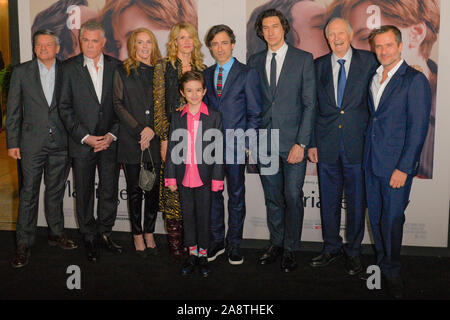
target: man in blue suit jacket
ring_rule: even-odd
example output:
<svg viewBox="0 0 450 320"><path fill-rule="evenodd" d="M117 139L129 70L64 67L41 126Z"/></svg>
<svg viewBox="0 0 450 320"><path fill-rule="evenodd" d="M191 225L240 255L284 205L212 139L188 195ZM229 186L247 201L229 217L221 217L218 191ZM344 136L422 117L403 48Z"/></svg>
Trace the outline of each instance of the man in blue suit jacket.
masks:
<svg viewBox="0 0 450 320"><path fill-rule="evenodd" d="M207 88L207 92L204 98L205 103L211 108L221 112L224 130L231 129L241 129L245 131L254 129L254 135L261 124L261 97L258 74L256 70L250 68L236 60L232 55L235 42L235 36L231 28L225 25L216 25L211 28L205 38L206 44L217 63L205 70L204 74ZM228 230L226 238L228 260L230 264L235 265L242 264L244 259L240 250L243 233L245 214L245 149L248 153L249 145L235 141L228 141L227 137L225 158L228 158L225 167L225 175L227 180L228 202ZM211 232L212 234L211 245L208 251L208 261L212 261L225 251L224 197L222 191L213 193L212 202ZM243 157L238 157L240 152Z"/></svg>
<svg viewBox="0 0 450 320"><path fill-rule="evenodd" d="M271 175L264 173L266 159L258 152L260 161L261 179L264 191L267 213L267 222L270 234L270 245L258 260L261 265L266 265L274 262L282 254L281 268L283 272L290 272L297 268L295 252L299 249L303 222L304 209L303 200L303 185L306 169L305 150L309 145L314 122L316 103L316 91L314 65L312 54L290 46L285 42L285 38L290 29L288 21L280 11L275 9L269 9L259 14L255 24L258 36L266 41L268 49L253 55L249 58L248 65L258 70L262 93L262 128L268 129L268 137L276 139L278 130L279 138L273 146L269 142L271 155L279 165L279 169ZM264 136L260 134L260 141L264 141Z"/></svg>
<svg viewBox="0 0 450 320"><path fill-rule="evenodd" d="M365 220L365 192L362 166L364 135L367 125L369 113L367 104L369 83L378 64L375 55L371 52L353 49L350 45L353 35L352 28L348 22L341 18L333 18L326 26L325 33L332 52L315 60L315 66L317 83L318 105L315 128L315 132L308 154L311 161L318 164L321 205L322 230L324 243L323 252L309 263L313 267L323 267L333 263L342 256L342 248L346 256L346 272L352 276L363 270L360 258L361 250L361 243L364 236ZM342 201L343 190L345 190L347 212L346 225L346 235L347 243L343 244L340 232Z"/></svg>
<svg viewBox="0 0 450 320"><path fill-rule="evenodd" d="M413 178L417 172L421 152L427 132L431 106L431 89L425 76L420 72L410 67L402 60L401 55L403 44L400 30L393 26L383 26L373 32L372 39L377 56L381 64L372 80L369 96L370 119L366 134L363 167L365 171L367 196L370 220L377 256L377 262L386 281L390 292L395 298L401 298L403 294L403 287L400 275L400 254L405 217L404 212L408 203Z"/></svg>

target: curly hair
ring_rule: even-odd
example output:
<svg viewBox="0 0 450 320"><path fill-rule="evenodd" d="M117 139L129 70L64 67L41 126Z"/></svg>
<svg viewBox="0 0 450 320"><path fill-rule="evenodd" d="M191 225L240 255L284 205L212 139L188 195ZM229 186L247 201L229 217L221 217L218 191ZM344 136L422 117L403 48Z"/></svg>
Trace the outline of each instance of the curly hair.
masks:
<svg viewBox="0 0 450 320"><path fill-rule="evenodd" d="M181 30L186 30L193 39L194 43L194 49L191 55L191 64L198 70L203 70L205 67L203 63L203 55L201 51L202 44L199 39L197 31L195 27L191 24L187 22L181 22L173 26L170 32L169 37L169 41L167 45L168 60L175 69L176 67L175 63L178 57L178 53L177 40L179 36Z"/></svg>
<svg viewBox="0 0 450 320"><path fill-rule="evenodd" d="M130 75L132 69L136 70L139 67L140 63L137 59L136 54L136 49L135 47L137 35L141 33L145 33L149 35L151 39L152 44L152 48L150 61L151 65L155 65L157 61L161 58L161 55L156 38L150 30L146 28L138 28L131 33L128 39L127 45L129 56L123 63L123 64L128 76Z"/></svg>

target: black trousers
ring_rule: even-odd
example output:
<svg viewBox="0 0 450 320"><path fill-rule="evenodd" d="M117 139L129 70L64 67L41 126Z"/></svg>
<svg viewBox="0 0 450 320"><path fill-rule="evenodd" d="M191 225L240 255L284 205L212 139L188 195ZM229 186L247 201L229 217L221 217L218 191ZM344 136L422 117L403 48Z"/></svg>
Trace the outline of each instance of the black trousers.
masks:
<svg viewBox="0 0 450 320"><path fill-rule="evenodd" d="M86 158L73 158L73 171L76 195L76 212L80 230L86 242L94 240L97 233L104 234L110 234L114 225L117 216L118 194L119 165L117 162L116 149L108 149L97 153L91 153ZM94 195L98 198L97 207L97 221L94 216ZM95 191L95 173L97 167L98 169L98 189Z"/></svg>
<svg viewBox="0 0 450 320"><path fill-rule="evenodd" d="M145 233L154 233L158 209L159 189L159 181L160 167L155 167L156 177L155 183L151 191L143 191L139 186L139 182L140 164L125 164L123 165L127 186L127 191L129 211L132 233L134 235L139 235ZM145 200L144 215L144 222L142 228L142 204L143 196ZM146 164L147 169L151 169L151 164Z"/></svg>
<svg viewBox="0 0 450 320"><path fill-rule="evenodd" d="M44 204L45 214L50 233L54 235L61 235L64 231L63 197L67 178L70 168L70 164L67 150L61 151L61 148L57 146L52 135L50 134L42 139L46 139L46 143L40 152L33 154L22 153L21 167L22 171L22 186L20 190L18 216L16 230L16 240L18 245L22 244L30 247L34 244L38 215L40 187L43 173L44 177L45 192L44 195Z"/></svg>
<svg viewBox="0 0 450 320"><path fill-rule="evenodd" d="M184 246L189 247L196 245L200 248L205 249L209 248L210 234L211 212L211 184L206 184L197 188L188 188L183 186L179 186L181 205L183 216L184 242Z"/></svg>

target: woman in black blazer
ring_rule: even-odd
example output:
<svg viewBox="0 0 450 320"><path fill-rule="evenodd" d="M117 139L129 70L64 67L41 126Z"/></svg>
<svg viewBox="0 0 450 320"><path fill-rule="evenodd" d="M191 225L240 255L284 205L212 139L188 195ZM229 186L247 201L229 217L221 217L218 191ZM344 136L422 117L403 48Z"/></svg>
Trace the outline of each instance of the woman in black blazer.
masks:
<svg viewBox="0 0 450 320"><path fill-rule="evenodd" d="M133 31L128 40L128 46L129 58L122 63L116 70L114 76L114 105L115 111L120 121L120 127L118 141L118 161L122 163L127 184L127 189L131 227L136 251L140 256L145 258L149 254L157 254L157 250L153 235L158 210L159 180L158 176L152 190L144 193L145 202L144 215L144 224L141 223L143 190L138 186L141 157L143 152L143 161L148 169L152 167L148 150L150 151L157 176L160 171L160 138L155 134L154 119L153 76L155 62L161 57L156 38L150 30L144 28L140 28Z"/></svg>

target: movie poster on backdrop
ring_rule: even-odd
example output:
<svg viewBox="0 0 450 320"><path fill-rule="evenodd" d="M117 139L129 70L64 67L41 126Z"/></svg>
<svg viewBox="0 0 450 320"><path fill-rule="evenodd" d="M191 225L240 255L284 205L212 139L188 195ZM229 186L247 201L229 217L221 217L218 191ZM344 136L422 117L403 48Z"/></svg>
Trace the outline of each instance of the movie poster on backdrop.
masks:
<svg viewBox="0 0 450 320"><path fill-rule="evenodd" d="M30 14L28 30L34 31L44 28L53 29L61 39L60 59L65 59L80 53L78 38L80 26L89 19L97 19L105 25L107 40L106 53L122 60L127 57L126 40L131 30L140 27L147 27L155 33L162 55L166 55L166 45L171 26L180 21L187 21L199 28L200 39L212 24L231 20L240 45L246 43L247 53L236 52L238 59L245 61L246 57L265 48L264 42L257 37L254 28L255 17L262 10L275 7L282 11L291 23L291 30L286 41L299 48L310 52L316 58L329 52L323 31L324 24L330 17L341 16L350 21L355 33L352 44L354 48L370 50L368 36L371 30L383 24L395 24L402 32L405 44L403 53L405 60L427 76L433 91L433 102L428 134L422 154L419 174L413 187L412 202L408 208L404 234L404 244L409 245L445 246L447 241L448 213L437 212L434 219L425 220L421 214L427 198L424 193L419 199L414 192L414 187L422 190L439 178L434 170L435 152L435 126L440 14L440 0L401 0L397 1L377 0L191 0L157 1L153 0L44 0L27 2ZM244 238L259 239L268 239L269 235L266 223L264 196L260 180L257 174L246 174L246 221L244 227ZM304 189L304 201L305 211L302 241L322 241L319 192L316 165L308 163ZM122 171L119 184L119 212L114 230L129 231L126 195L126 183ZM74 217L73 180L70 173L64 203L67 227L76 227L76 221ZM230 9L223 10L228 4L241 9L242 15L229 14ZM162 217L158 215L156 232L164 232ZM45 225L43 209L40 204L39 225ZM211 62L207 48L203 47L202 51L205 55L205 61ZM367 227L363 243L371 243ZM342 215L342 235L345 236L345 214ZM345 202L344 198L341 212L345 213ZM212 12L216 17L211 21Z"/></svg>

